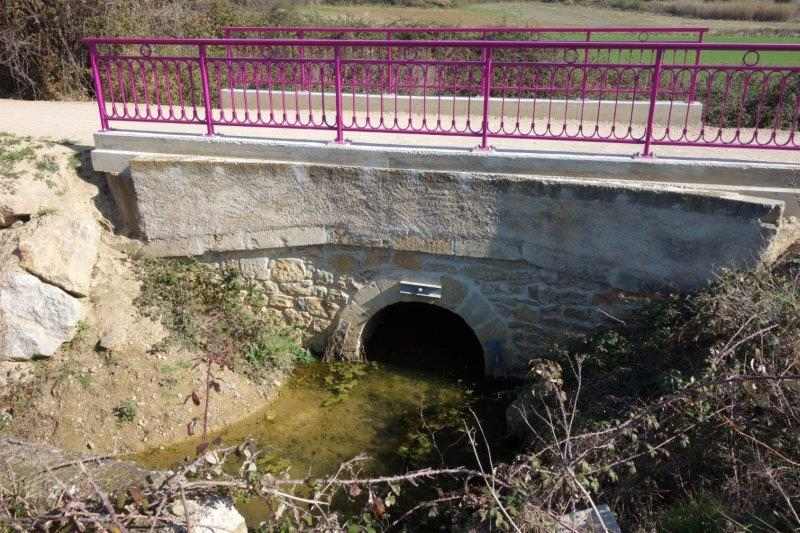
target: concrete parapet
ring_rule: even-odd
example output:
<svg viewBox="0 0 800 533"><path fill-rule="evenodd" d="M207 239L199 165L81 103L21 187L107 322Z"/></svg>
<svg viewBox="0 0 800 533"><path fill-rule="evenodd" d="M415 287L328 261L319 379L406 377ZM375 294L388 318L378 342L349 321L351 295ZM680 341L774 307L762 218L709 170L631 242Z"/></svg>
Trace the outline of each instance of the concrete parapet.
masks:
<svg viewBox="0 0 800 533"><path fill-rule="evenodd" d="M124 188L130 160L141 155L152 154L241 158L245 159L404 169L555 176L672 185L692 190L705 190L737 193L785 201L785 216L800 216L800 165L788 163L754 162L708 158L636 158L618 155L588 155L577 152L541 152L497 151L486 154L463 149L393 145L370 145L362 144L338 146L323 142L282 140L239 137L207 137L185 134L111 131L95 134L96 149L91 153L95 170L123 176L112 180Z"/></svg>

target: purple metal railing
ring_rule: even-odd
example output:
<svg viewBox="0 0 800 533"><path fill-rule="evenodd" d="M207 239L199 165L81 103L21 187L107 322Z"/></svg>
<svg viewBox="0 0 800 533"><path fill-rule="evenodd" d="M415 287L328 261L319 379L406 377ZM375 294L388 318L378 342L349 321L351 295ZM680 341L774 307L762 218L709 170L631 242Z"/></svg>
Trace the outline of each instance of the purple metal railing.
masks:
<svg viewBox="0 0 800 533"><path fill-rule="evenodd" d="M476 137L480 148L487 149L491 139L503 138L639 144L649 156L653 147L666 145L797 150L800 146L800 44L715 44L684 42L645 42L467 41L308 39L242 39L87 38L102 129L117 121L205 125L208 136L225 126L331 130L336 142L344 142L347 132L379 132ZM740 64L705 64L699 59L706 53L742 54ZM760 66L760 55L769 53L771 63L785 66Z"/></svg>
<svg viewBox="0 0 800 533"><path fill-rule="evenodd" d="M468 40L515 40L582 41L591 42L601 36L607 38L602 40L624 40L666 42L703 42L705 34L710 30L706 27L547 27L439 27L431 28L409 27L368 28L347 26L341 27L274 27L252 26L230 26L222 28L223 38L259 38L263 39L286 38L304 39L309 36L328 39L367 39L382 38L386 40L413 40L426 39L447 40L451 39ZM700 54L695 51L684 50L681 61L699 64ZM392 86L392 48L387 50L387 83ZM695 84L691 84L690 96L693 100ZM584 53L584 62L588 64L588 48ZM615 61L624 61L622 50ZM307 84L307 74L302 72L302 81ZM303 60L305 51L301 47L299 57ZM228 50L226 54L231 58L234 51ZM609 62L613 58L609 52ZM614 37L621 39L608 39Z"/></svg>

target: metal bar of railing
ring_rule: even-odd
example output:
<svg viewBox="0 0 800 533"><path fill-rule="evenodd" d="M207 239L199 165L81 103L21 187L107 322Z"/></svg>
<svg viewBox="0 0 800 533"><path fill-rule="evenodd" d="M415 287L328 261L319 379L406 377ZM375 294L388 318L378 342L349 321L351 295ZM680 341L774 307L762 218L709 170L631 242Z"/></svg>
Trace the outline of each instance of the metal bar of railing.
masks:
<svg viewBox="0 0 800 533"><path fill-rule="evenodd" d="M694 53L694 63L695 69L692 71L690 85L688 98L690 102L694 101L696 99L697 81L697 71L701 61L701 51L697 50ZM703 43L706 30L701 30L698 35L698 43Z"/></svg>
<svg viewBox="0 0 800 533"><path fill-rule="evenodd" d="M481 140L479 148L482 150L489 150L488 142L489 128L489 112L492 76L492 49L485 47L482 51L483 60L482 85L482 95L483 105L482 109Z"/></svg>
<svg viewBox="0 0 800 533"><path fill-rule="evenodd" d="M205 119L207 130L207 135L212 137L215 133L214 126L212 102L210 94L208 70L207 67L207 49L206 45L199 45L199 65L201 77L202 94L205 114ZM234 97L232 93L231 97L232 101Z"/></svg>
<svg viewBox="0 0 800 533"><path fill-rule="evenodd" d="M143 37L87 37L82 40L83 44L134 45L162 45L169 46L184 45L197 46L201 45L220 46L290 46L360 48L392 46L410 48L478 48L485 47L495 49L576 49L651 50L664 49L677 50L724 51L747 51L796 52L800 51L800 44L776 43L726 43L595 41L495 41L454 40L450 41L434 40L409 41L403 40L369 40L305 39L301 44L295 39L249 39L237 38L225 39L203 38Z"/></svg>
<svg viewBox="0 0 800 533"><path fill-rule="evenodd" d="M334 49L335 65L335 101L336 123L336 134L335 143L340 144L344 143L343 122L343 101L341 62L341 47L335 45Z"/></svg>
<svg viewBox="0 0 800 533"><path fill-rule="evenodd" d="M106 107L102 82L99 72L97 61L97 50L96 45L90 44L89 49L90 64L98 107L101 131L109 130L108 120L106 112Z"/></svg>
<svg viewBox="0 0 800 533"><path fill-rule="evenodd" d="M658 95L661 79L662 67L663 49L657 49L653 71L650 80L651 85L650 90L649 107L645 132L645 140L643 154L644 157L652 157L651 145L653 140L653 125Z"/></svg>
<svg viewBox="0 0 800 533"><path fill-rule="evenodd" d="M292 27L229 26L225 28L230 31L229 37L235 33L242 34L252 33L267 34L293 33L300 30L310 33L340 34L357 33L362 35L381 34L388 31L399 32L410 35L421 34L433 35L440 34L444 35L461 34L477 34L490 32L494 35L500 35L504 33L519 34L541 34L545 33L584 34L587 30L596 33L620 34L629 33L639 35L644 34L693 35L708 32L708 27L618 27L614 26L608 27L599 26L595 27L572 27L568 26L558 27L443 27L430 28L410 27L372 28L348 27Z"/></svg>

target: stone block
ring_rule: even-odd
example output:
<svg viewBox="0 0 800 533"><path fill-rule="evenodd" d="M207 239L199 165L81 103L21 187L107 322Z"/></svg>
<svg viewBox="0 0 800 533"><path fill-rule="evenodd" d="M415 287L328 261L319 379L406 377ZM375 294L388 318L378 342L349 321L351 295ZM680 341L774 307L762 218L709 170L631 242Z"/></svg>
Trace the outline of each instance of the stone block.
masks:
<svg viewBox="0 0 800 533"><path fill-rule="evenodd" d="M328 313L321 299L313 297L302 297L297 299L297 307L315 317L324 318L328 318Z"/></svg>
<svg viewBox="0 0 800 533"><path fill-rule="evenodd" d="M299 259L278 259L273 261L270 270L272 280L279 283L288 283L301 281L305 279L305 267L303 261Z"/></svg>
<svg viewBox="0 0 800 533"><path fill-rule="evenodd" d="M291 297L278 293L270 296L269 299L269 305L270 307L282 309L283 308L289 308L294 307L295 300Z"/></svg>
<svg viewBox="0 0 800 533"><path fill-rule="evenodd" d="M311 316L306 313L301 312L291 308L283 309L283 315L287 321L288 325L296 327L305 327L312 321Z"/></svg>
<svg viewBox="0 0 800 533"><path fill-rule="evenodd" d="M301 280L303 281L288 283L283 283L279 285L283 293L292 296L311 296L314 292L313 282L310 280Z"/></svg>
<svg viewBox="0 0 800 533"><path fill-rule="evenodd" d="M318 269L315 270L314 279L317 284L328 285L333 284L334 280L334 274L325 270Z"/></svg>
<svg viewBox="0 0 800 533"><path fill-rule="evenodd" d="M243 276L248 278L260 280L267 280L270 278L269 263L269 258L262 257L239 258L239 268Z"/></svg>

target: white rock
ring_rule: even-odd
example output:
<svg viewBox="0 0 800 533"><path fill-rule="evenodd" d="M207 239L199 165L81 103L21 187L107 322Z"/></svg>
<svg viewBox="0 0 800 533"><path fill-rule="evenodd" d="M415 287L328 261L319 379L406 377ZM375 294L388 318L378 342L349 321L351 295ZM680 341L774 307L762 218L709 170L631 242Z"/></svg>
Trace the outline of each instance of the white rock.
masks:
<svg viewBox="0 0 800 533"><path fill-rule="evenodd" d="M563 525L558 528L558 533L565 533L568 531L577 531L581 533L601 533L606 531L609 533L622 533L616 519L615 515L606 504L597 505L597 513L591 508L577 511L560 517L560 520Z"/></svg>
<svg viewBox="0 0 800 533"><path fill-rule="evenodd" d="M190 500L186 503L190 516L191 530L187 533L247 533L247 526L244 518L235 508L229 499L221 498L215 498L200 502ZM175 501L170 508L172 514L179 518L184 518L186 513L182 501ZM181 532L186 530L182 527Z"/></svg>
<svg viewBox="0 0 800 533"><path fill-rule="evenodd" d="M20 265L38 277L75 295L84 296L88 293L93 269L97 259L100 229L95 220L88 218L73 218L57 214L40 218L20 237L19 244Z"/></svg>
<svg viewBox="0 0 800 533"><path fill-rule="evenodd" d="M36 356L50 356L59 348L62 343L71 339L76 326L83 316L83 310L80 301L58 288L44 283L36 277L26 272L14 270L0 274L0 360L28 360Z"/></svg>

